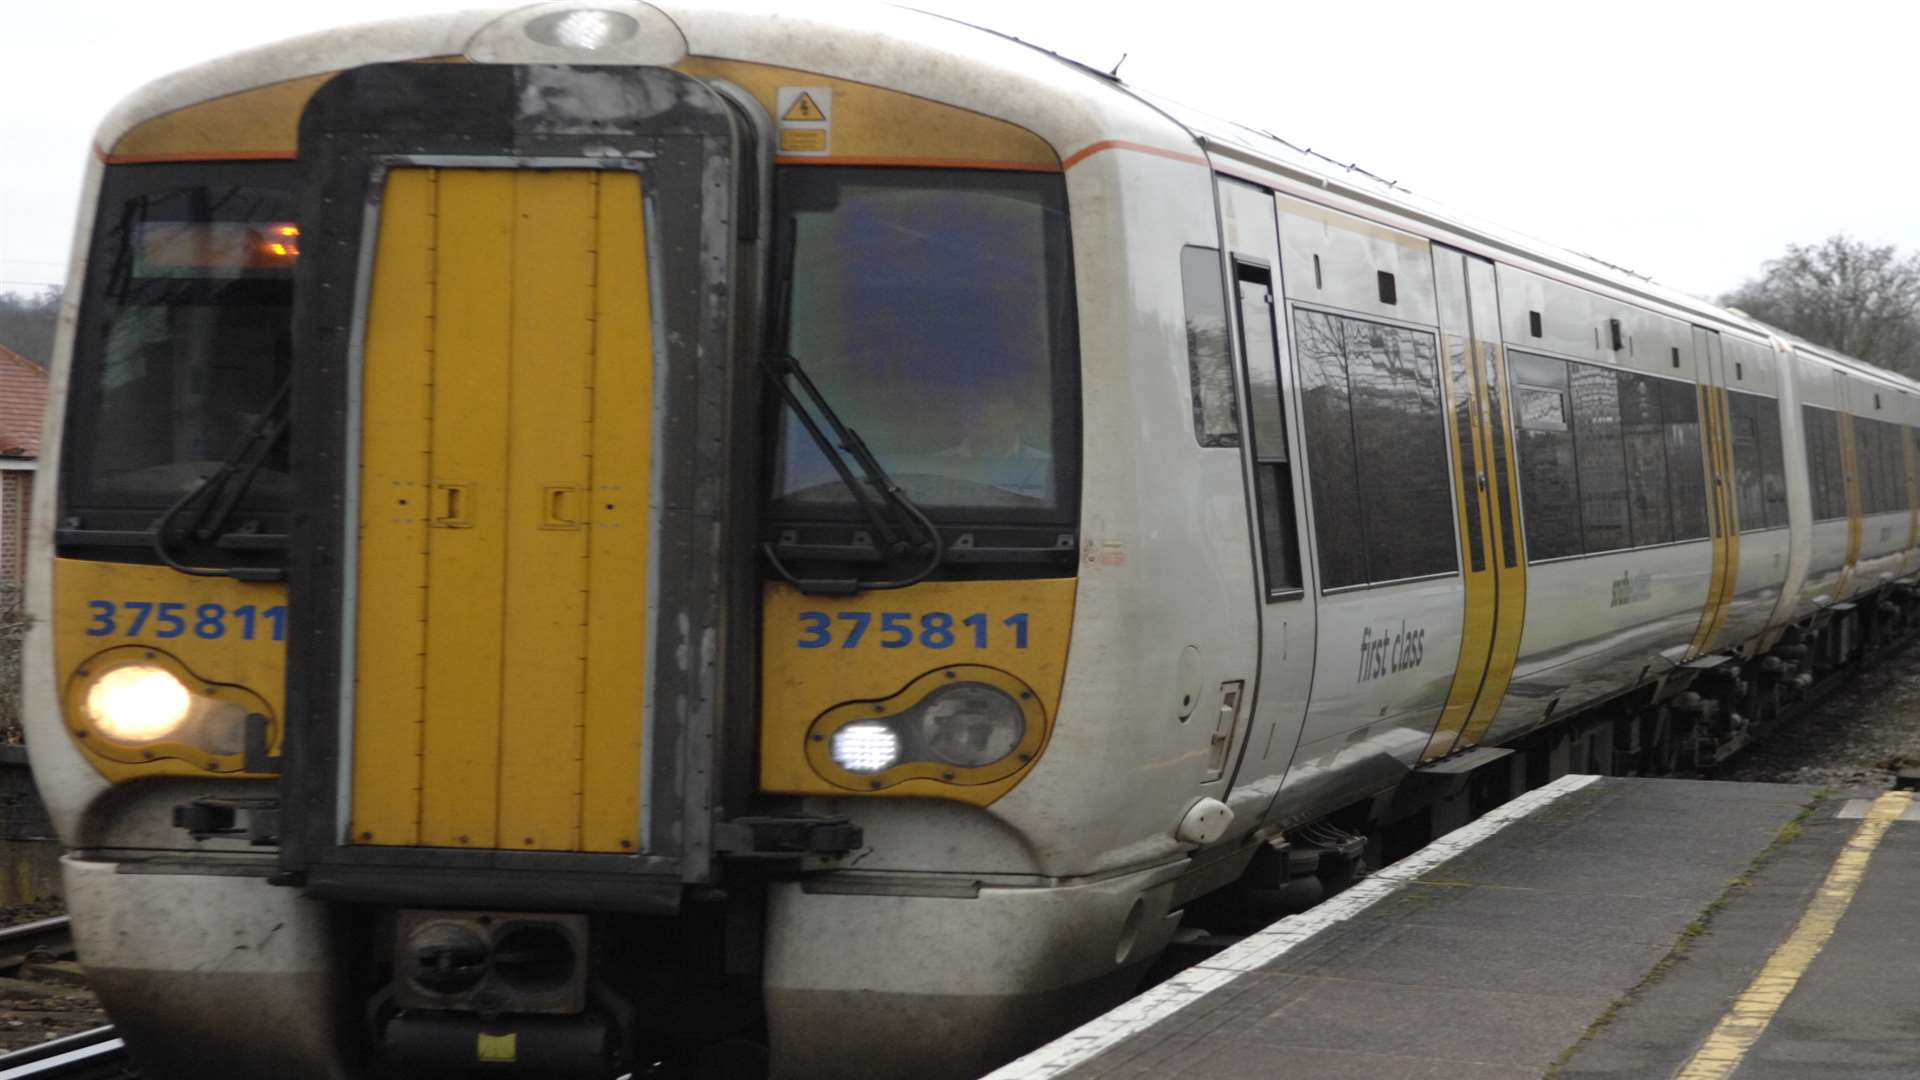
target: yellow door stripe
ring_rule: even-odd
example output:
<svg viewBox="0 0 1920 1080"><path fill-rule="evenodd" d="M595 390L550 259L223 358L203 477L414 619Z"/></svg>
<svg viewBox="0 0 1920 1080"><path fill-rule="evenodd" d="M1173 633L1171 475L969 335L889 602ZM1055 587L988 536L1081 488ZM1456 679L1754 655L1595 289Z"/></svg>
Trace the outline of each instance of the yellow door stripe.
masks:
<svg viewBox="0 0 1920 1080"><path fill-rule="evenodd" d="M1497 572L1498 606L1488 668L1469 719L1459 743L1459 749L1477 744L1493 725L1515 669L1523 635L1526 600L1526 561L1523 523L1519 520L1517 464L1509 431L1511 412L1500 404L1507 400L1503 390L1510 385L1503 349L1496 341L1481 341L1487 423L1483 432L1494 477L1489 497L1493 512L1490 540ZM1513 494L1503 509L1498 494L1499 489ZM1507 529L1511 529L1512 552L1507 548Z"/></svg>
<svg viewBox="0 0 1920 1080"><path fill-rule="evenodd" d="M1776 949L1689 1062L1675 1074L1676 1080L1722 1080L1732 1074L1769 1025L1834 931L1858 891L1873 854L1889 827L1908 809L1914 799L1911 792L1888 792L1877 799L1830 869L1822 885L1788 938Z"/></svg>
<svg viewBox="0 0 1920 1080"><path fill-rule="evenodd" d="M1729 559L1729 536L1738 530L1729 510L1730 481L1723 449L1725 434L1721 421L1718 397L1713 387L1702 384L1697 391L1704 445L1710 471L1708 508L1712 553L1708 596L1688 655L1695 658L1705 652L1726 596L1726 578Z"/></svg>
<svg viewBox="0 0 1920 1080"><path fill-rule="evenodd" d="M1478 480L1490 473L1482 440L1483 408L1477 373L1479 359L1476 344L1451 333L1447 335L1450 444L1455 465L1465 597L1462 641L1452 685L1440 719L1422 758L1431 761L1454 751L1479 693L1490 655L1497 603L1495 580L1498 564L1490 534L1498 528L1485 490ZM1474 537L1468 526L1471 511L1477 511L1481 535ZM1482 561L1479 570L1474 569L1473 560L1477 555Z"/></svg>
<svg viewBox="0 0 1920 1080"><path fill-rule="evenodd" d="M1740 517L1732 435L1730 399L1725 388L1717 388L1712 392L1718 411L1719 444L1718 449L1721 459L1721 473L1726 482L1719 485L1727 526L1725 533L1726 558L1722 574L1719 600L1702 646L1703 653L1712 651L1725 625L1733 600L1738 593L1742 523Z"/></svg>

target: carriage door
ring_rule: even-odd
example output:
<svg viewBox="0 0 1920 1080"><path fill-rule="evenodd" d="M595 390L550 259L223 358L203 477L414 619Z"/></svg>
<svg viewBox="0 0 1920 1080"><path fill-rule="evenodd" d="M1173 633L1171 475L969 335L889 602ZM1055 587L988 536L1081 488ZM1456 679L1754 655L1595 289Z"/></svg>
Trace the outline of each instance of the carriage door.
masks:
<svg viewBox="0 0 1920 1080"><path fill-rule="evenodd" d="M1436 244L1433 249L1447 403L1466 594L1461 650L1443 714L1422 759L1434 760L1474 745L1489 726L1510 680L1520 644L1525 598L1525 561L1514 496L1516 486L1504 387L1508 386L1500 337L1495 268L1491 262Z"/></svg>
<svg viewBox="0 0 1920 1080"><path fill-rule="evenodd" d="M347 70L314 95L302 120L301 296L294 428L310 441L295 468L310 520L295 539L289 603L302 651L290 660L290 798L299 819L280 864L336 896L431 893L446 903L495 904L566 874L568 896L629 909L671 909L682 883L712 874L713 783L726 774L712 729L730 690L713 680L723 656L722 598L732 583L724 514L737 475L716 402L736 400L730 356L733 250L725 222L736 211L741 142L729 104L710 89L666 69L392 64ZM687 640L711 643L699 662L686 659ZM525 110L476 108L473 103L537 102Z"/></svg>
<svg viewBox="0 0 1920 1080"><path fill-rule="evenodd" d="M1295 386L1282 356L1285 341L1278 300L1278 241L1273 197L1267 191L1222 178L1219 197L1232 269L1229 285L1250 436L1246 444L1256 543L1261 553L1261 572L1256 581L1261 601L1261 651L1258 679L1237 711L1223 701L1217 721L1214 756L1207 779L1225 779L1239 789L1268 779L1274 787L1287 768L1303 723L1314 663L1315 606L1302 551L1306 514L1299 494L1305 490L1295 428Z"/></svg>
<svg viewBox="0 0 1920 1080"><path fill-rule="evenodd" d="M1699 401L1710 482L1709 521L1712 544L1712 560L1707 603L1695 633L1689 656L1697 656L1713 651L1715 641L1726 620L1727 609L1736 591L1739 563L1740 525L1738 521L1729 406L1722 340L1717 332L1695 326L1693 333L1694 354L1702 359Z"/></svg>
<svg viewBox="0 0 1920 1080"><path fill-rule="evenodd" d="M645 628L652 354L640 178L626 171L411 167L390 172L381 216L366 343L352 836L358 843L621 853L639 850Z"/></svg>

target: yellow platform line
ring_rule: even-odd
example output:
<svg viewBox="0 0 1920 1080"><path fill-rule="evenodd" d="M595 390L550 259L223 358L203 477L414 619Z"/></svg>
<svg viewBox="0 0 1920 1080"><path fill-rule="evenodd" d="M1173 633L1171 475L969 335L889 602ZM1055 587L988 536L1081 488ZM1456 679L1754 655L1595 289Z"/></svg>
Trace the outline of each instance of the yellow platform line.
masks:
<svg viewBox="0 0 1920 1080"><path fill-rule="evenodd" d="M1786 940L1777 948L1690 1061L1674 1075L1677 1080L1721 1080L1731 1075L1756 1043L1834 931L1856 895L1873 854L1889 827L1907 811L1913 800L1912 792L1889 792L1876 799L1834 863L1816 895Z"/></svg>

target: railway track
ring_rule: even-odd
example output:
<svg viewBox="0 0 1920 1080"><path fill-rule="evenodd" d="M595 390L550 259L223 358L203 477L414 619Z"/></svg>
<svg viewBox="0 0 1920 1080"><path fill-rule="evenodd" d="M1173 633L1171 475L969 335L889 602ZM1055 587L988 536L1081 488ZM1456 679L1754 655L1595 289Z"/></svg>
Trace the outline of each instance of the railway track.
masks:
<svg viewBox="0 0 1920 1080"><path fill-rule="evenodd" d="M28 1078L71 1080L112 1080L133 1076L124 1045L111 1026L104 1026L0 1055L0 1080L22 1080ZM69 917L60 916L0 929L0 974L77 974Z"/></svg>
<svg viewBox="0 0 1920 1080"><path fill-rule="evenodd" d="M0 1080L115 1080L134 1077L124 1044L111 1026L103 1026L0 1056Z"/></svg>

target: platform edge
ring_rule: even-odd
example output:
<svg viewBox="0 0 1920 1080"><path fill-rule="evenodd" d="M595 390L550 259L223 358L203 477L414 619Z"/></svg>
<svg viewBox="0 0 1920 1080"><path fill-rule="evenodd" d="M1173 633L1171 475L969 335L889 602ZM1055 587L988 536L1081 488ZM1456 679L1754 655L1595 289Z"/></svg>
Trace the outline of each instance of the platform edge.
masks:
<svg viewBox="0 0 1920 1080"><path fill-rule="evenodd" d="M1568 775L1512 800L1374 874L1357 885L1299 915L1286 917L1078 1028L988 1074L983 1080L1047 1080L1083 1064L1118 1042L1164 1020L1204 996L1227 987L1249 972L1256 971L1320 932L1354 917L1408 883L1530 814L1601 779L1595 775Z"/></svg>

